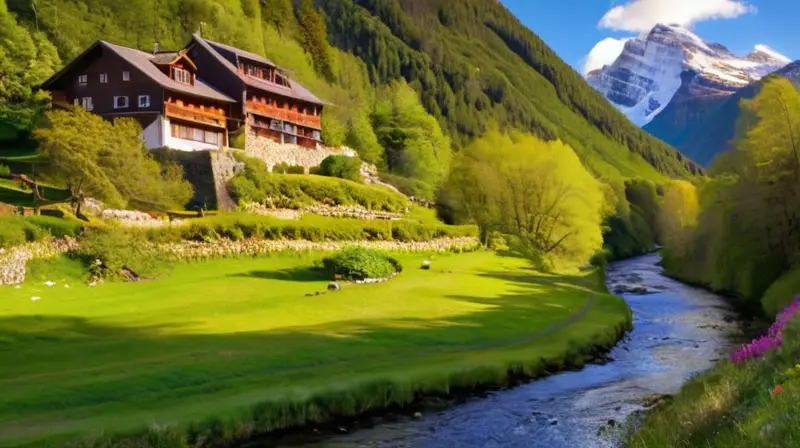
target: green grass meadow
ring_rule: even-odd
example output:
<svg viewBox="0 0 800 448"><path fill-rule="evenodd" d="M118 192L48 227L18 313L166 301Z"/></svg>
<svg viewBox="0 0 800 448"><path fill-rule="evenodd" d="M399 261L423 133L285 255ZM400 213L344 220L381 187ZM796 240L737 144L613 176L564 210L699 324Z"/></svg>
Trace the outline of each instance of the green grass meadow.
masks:
<svg viewBox="0 0 800 448"><path fill-rule="evenodd" d="M606 293L599 272L550 276L532 271L525 260L482 251L467 254L434 256L431 271L418 269L425 255L398 255L406 270L390 283L371 285L344 285L343 291L306 296L325 289L328 282L310 267L323 254L290 254L174 265L168 275L153 281L86 286L81 265L67 258L31 263L29 279L20 289L0 287L0 446L60 446L66 439L83 438L77 446L128 446L119 441L143 436L153 424L176 424L181 442L168 446L185 446L200 439L228 443L272 430L411 402L420 393L440 393L481 384L504 384L509 371L537 375L567 364L582 365L592 345L611 345L630 322L630 312L623 300Z"/></svg>

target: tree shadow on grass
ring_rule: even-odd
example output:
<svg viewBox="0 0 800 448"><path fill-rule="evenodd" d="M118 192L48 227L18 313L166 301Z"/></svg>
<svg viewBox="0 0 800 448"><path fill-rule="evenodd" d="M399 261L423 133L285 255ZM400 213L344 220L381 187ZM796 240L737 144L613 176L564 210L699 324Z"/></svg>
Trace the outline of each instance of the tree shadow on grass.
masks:
<svg viewBox="0 0 800 448"><path fill-rule="evenodd" d="M103 320L57 315L0 317L0 375L0 389L10 393L0 397L0 434L13 429L11 436L40 436L56 431L49 420L66 419L64 430L83 430L77 426L86 412L101 413L106 406L128 421L137 410L156 411L204 396L209 400L219 400L219 412L228 412L232 405L221 403L231 396L251 396L236 402L236 408L253 403L252 393L280 389L288 384L299 388L322 389L328 384L342 386L342 378L383 379L397 373L403 363L419 366L431 358L433 362L469 355L484 356L485 351L525 342L525 338L566 319L583 307L588 296L564 294L567 288L548 276L553 285L543 288L543 278L533 273L485 272L483 276L501 279L513 285L513 291L493 297L450 294L444 298L470 305L436 317L385 316L369 319L356 317L307 325L264 326L265 330L203 333L192 323L175 316L175 323L164 325L119 326ZM255 271L234 276L299 282L324 280L318 269L294 268L277 271ZM549 334L540 346L549 348L568 335ZM12 416L21 423L13 428L1 423ZM50 415L53 409L66 409L69 415ZM314 299L324 308L325 298Z"/></svg>
<svg viewBox="0 0 800 448"><path fill-rule="evenodd" d="M262 271L258 270L242 273L232 274L228 277L249 278L295 282L313 282L330 281L331 279L327 272L323 269L308 267L298 267L279 270Z"/></svg>

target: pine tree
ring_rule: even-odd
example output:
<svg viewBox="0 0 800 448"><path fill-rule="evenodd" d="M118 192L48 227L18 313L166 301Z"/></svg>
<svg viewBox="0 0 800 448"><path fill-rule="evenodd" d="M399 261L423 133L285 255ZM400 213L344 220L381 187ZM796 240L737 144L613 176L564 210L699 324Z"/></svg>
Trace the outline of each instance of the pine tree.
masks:
<svg viewBox="0 0 800 448"><path fill-rule="evenodd" d="M333 73L331 57L327 34L327 26L324 17L315 7L312 0L301 0L300 6L298 12L299 21L301 29L302 44L305 50L312 58L316 71L329 79L333 79Z"/></svg>

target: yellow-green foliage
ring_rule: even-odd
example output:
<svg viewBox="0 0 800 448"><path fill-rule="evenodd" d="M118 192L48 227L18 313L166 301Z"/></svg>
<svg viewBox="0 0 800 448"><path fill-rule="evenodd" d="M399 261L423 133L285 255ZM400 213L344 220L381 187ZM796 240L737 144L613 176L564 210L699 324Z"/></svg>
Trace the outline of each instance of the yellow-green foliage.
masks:
<svg viewBox="0 0 800 448"><path fill-rule="evenodd" d="M227 446L268 431L406 404L423 394L446 394L458 388L508 384L509 373L536 376L568 366L582 366L596 346L611 347L630 324L630 313L624 301L601 290L602 277L598 272L562 275L534 273L526 260L483 251L459 255L433 255L430 271L416 268L432 254L395 255L407 269L391 282L377 285L343 285L342 291L309 297L305 295L325 290L329 280L312 268L323 253L277 255L175 265L170 275L139 283L108 283L91 288L85 285L78 263L63 259L32 263L28 281L19 289L3 289L0 304L0 384L7 385L0 396L0 445L28 444L32 447L63 446L103 448L146 447ZM32 291L51 279L59 285L36 293L42 300L31 302ZM87 435L88 440L68 445L65 440ZM562 324L583 310L581 317L568 325Z"/></svg>
<svg viewBox="0 0 800 448"><path fill-rule="evenodd" d="M490 231L495 230L517 237L527 255L543 264L566 263L585 263L603 244L601 225L605 208L604 187L586 170L570 147L559 141L545 142L529 135L505 135L494 132L472 144L458 158L449 187L453 206L472 218L479 225L484 242Z"/></svg>
<svg viewBox="0 0 800 448"><path fill-rule="evenodd" d="M245 158L245 170L236 174L229 184L229 190L232 196L241 205L249 202L262 203L270 202L281 207L298 208L305 205L324 204L329 205L360 206L370 210L404 213L410 205L408 198L385 187L363 184L348 180L331 177L312 175L297 175L269 173L262 161L251 158Z"/></svg>
<svg viewBox="0 0 800 448"><path fill-rule="evenodd" d="M392 240L405 242L418 241L429 241L437 238L450 237L475 236L477 229L473 226L450 226L435 222L423 222L408 220L387 221L334 218L308 215L298 220L288 220L245 213L232 213L191 220L185 225L142 230L150 240L165 242L185 240L203 241L224 238L235 240L251 238L274 240L286 239L291 240L304 240L316 242L331 241L387 241Z"/></svg>
<svg viewBox="0 0 800 448"><path fill-rule="evenodd" d="M781 78L773 78L767 81L754 99L742 102L742 111L733 150L720 156L712 168L713 179L700 183L699 192L700 214L696 217L697 201L686 190L681 194L674 188L665 192L664 213L667 221L663 229L667 269L673 274L717 289L734 293L744 300L743 305L759 312L763 294L774 281L800 263L800 233L795 228L800 219L800 144L793 136L800 135L800 94L791 83ZM770 299L771 310L781 300Z"/></svg>
<svg viewBox="0 0 800 448"><path fill-rule="evenodd" d="M772 284L766 292L761 300L762 307L767 315L775 315L786 306L789 305L796 296L800 295L800 268L795 268L782 276Z"/></svg>

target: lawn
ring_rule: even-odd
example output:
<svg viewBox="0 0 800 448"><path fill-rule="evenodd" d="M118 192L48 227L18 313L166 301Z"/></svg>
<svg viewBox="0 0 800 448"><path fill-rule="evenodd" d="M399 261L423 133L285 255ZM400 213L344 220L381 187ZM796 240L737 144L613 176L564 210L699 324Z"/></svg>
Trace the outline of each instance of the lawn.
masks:
<svg viewBox="0 0 800 448"><path fill-rule="evenodd" d="M606 293L599 274L543 275L529 269L526 261L482 251L466 254L434 256L431 271L420 270L423 255L398 255L406 270L389 284L346 286L340 292L306 296L325 289L327 281L310 268L316 255L281 255L176 265L165 277L149 282L84 286L80 266L68 259L32 263L29 279L20 289L0 288L0 446L60 444L64 438L103 431L133 431L153 423L184 423L216 416L225 424L257 431L337 414L350 414L412 399L415 391L444 391L481 382L502 382L509 367L541 374L544 360L557 365L583 348L601 341L609 345L631 316L623 301Z"/></svg>

